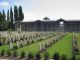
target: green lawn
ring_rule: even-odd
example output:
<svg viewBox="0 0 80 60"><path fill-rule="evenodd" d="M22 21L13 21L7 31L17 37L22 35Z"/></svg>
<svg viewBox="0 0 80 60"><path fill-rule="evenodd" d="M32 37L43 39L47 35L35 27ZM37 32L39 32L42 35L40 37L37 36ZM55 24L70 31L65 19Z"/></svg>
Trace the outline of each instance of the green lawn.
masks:
<svg viewBox="0 0 80 60"><path fill-rule="evenodd" d="M5 51L9 50L9 44L1 46L0 47L0 51L4 49ZM13 43L14 47L16 44L17 43Z"/></svg>
<svg viewBox="0 0 80 60"><path fill-rule="evenodd" d="M48 47L47 51L49 54L51 59L53 55L55 52L58 52L60 55L65 54L66 56L70 58L72 54L72 35L73 34L69 33L68 34L55 44L53 44L49 49Z"/></svg>

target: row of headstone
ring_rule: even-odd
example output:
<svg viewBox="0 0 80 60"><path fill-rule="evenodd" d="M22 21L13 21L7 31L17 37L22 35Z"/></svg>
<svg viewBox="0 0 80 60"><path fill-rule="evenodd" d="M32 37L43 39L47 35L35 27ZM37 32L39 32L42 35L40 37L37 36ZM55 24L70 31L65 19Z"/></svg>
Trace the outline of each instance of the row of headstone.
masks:
<svg viewBox="0 0 80 60"><path fill-rule="evenodd" d="M16 38L10 38L9 41L9 45L11 50L13 47L13 43L16 39L16 45L19 49L21 45L24 46L28 43L27 42L31 43L33 40L38 40L43 37L49 36L51 34L46 33L42 34L44 33L40 33L38 34L37 32L37 35L28 35L24 38L20 39L22 38L19 36ZM25 39L26 38L28 39Z"/></svg>
<svg viewBox="0 0 80 60"><path fill-rule="evenodd" d="M42 43L39 43L39 51L43 52L49 47L53 44L54 44L61 38L63 38L61 37L65 35L65 33L58 35L53 37Z"/></svg>
<svg viewBox="0 0 80 60"><path fill-rule="evenodd" d="M72 45L73 49L72 50L73 54L78 53L79 53L80 49L79 51L79 47L76 37L76 35L73 31L72 41Z"/></svg>

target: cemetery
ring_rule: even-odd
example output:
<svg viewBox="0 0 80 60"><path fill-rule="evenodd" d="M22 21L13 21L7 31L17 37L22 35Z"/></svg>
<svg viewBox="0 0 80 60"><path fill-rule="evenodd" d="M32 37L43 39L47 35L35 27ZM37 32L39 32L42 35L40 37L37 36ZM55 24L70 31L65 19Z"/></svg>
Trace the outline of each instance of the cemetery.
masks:
<svg viewBox="0 0 80 60"><path fill-rule="evenodd" d="M54 12L56 11L57 13L59 9L55 10L55 9L52 9L52 4L54 4L52 3L52 4L48 4L51 5L51 9L46 9L46 11L44 11L42 12L42 14L40 12L43 11L39 9L39 10L36 9L35 10L39 11L39 13L36 14L36 11L34 12L33 11L30 11L30 8L32 10L33 8L30 7L30 6L32 6L32 5L30 5L30 6L29 5L27 6L27 5L25 5L23 2L24 0L14 0L14 1L13 0L7 0L6 2L1 3L2 2L2 0L0 1L0 7L1 9L0 9L0 60L2 59L8 59L8 60L80 60L80 19L78 20L77 19L64 19L64 18L61 18L61 17L63 17L63 16L61 16L61 15L63 15L64 12L63 11L62 12L60 12L61 14L58 13L58 15L60 15L60 19L50 19L50 18L42 16L44 15L47 16L48 13L49 13L49 11L47 11L47 10L50 10L50 11L52 10L52 12L50 12L51 14L50 15L52 15L53 17L55 17L55 15L52 15L53 10L54 10ZM35 21L30 21L31 20L27 21L28 19L25 19L25 18L31 18L32 19L32 17L35 18L33 20L35 20ZM35 19L39 14L40 13L40 17L44 17L43 19L39 19L37 18L36 20ZM9 7L4 9L4 8L2 8L3 6L2 5L10 5L10 6L8 6ZM18 3L21 3L21 5L17 5ZM26 3L26 4L31 4L31 3ZM43 14L44 12L47 12L45 14ZM41 4L43 6L43 4L45 4L45 3ZM46 8L49 7L45 5L46 6ZM61 8L62 10L66 10ZM10 3L8 4L7 1ZM27 9L24 8L28 7ZM16 2L16 5L15 5L15 2ZM23 9L22 9L22 6L23 6ZM40 7L37 7L37 8L40 8ZM42 9L45 9L45 8L42 8ZM29 9L29 12L28 12L28 9ZM25 13L22 12L25 11ZM34 6L35 4L33 4ZM59 4L60 6L61 4ZM26 20L25 22L24 20ZM27 1L27 0L24 1ZM72 9L75 10L75 9ZM14 2L14 1L16 1ZM20 1L18 2L18 1ZM3 4L1 5L1 4ZM11 7L11 6L13 6ZM9 9L9 8L11 8ZM55 14L57 14L55 13ZM77 15L79 15L77 14ZM31 17L31 16L33 16ZM37 1L37 0L36 0ZM72 1L71 2L72 2ZM32 3L33 3L33 2ZM37 2L36 3L37 3ZM48 3L48 2L47 2ZM59 2L60 3L60 2ZM23 4L22 3L23 3ZM14 5L14 6L13 5ZM21 6L22 5L22 6ZM24 6L23 5L24 5ZM63 5L64 6L64 5ZM66 5L67 6L67 5ZM2 6L2 7L1 7ZM29 6L29 7L28 6ZM2 9L3 9L3 10ZM78 9L79 10L79 9ZM72 11L72 10L71 10ZM62 12L63 12L63 13ZM43 14L43 15L42 15Z"/></svg>
<svg viewBox="0 0 80 60"><path fill-rule="evenodd" d="M38 59L36 60L41 59L43 59L47 56L48 56L47 59L53 59L54 54L57 53L59 54L59 56L65 55L67 59L71 59L74 54L77 58L75 59L79 59L80 55L79 56L80 52L80 36L79 38L80 34L79 33L75 33L61 32L29 32L21 31L23 32L15 31L2 31L4 32L0 32L0 56L3 57L13 58L20 59L18 58L31 59ZM45 55L46 53L47 55Z"/></svg>

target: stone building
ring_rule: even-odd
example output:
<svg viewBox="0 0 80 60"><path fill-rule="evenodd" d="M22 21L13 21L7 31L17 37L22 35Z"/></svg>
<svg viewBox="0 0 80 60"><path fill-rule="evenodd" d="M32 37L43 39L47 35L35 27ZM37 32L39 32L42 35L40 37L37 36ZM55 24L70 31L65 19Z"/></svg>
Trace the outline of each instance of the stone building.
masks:
<svg viewBox="0 0 80 60"><path fill-rule="evenodd" d="M39 20L32 22L18 22L15 24L15 28L16 30L25 31L58 31L71 32L80 32L80 20L65 20L61 18L57 20L42 20L44 21Z"/></svg>

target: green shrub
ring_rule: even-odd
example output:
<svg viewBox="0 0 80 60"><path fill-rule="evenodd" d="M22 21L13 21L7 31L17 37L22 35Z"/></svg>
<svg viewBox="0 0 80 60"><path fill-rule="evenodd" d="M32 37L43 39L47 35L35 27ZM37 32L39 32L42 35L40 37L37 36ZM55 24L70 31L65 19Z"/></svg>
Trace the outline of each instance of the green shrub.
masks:
<svg viewBox="0 0 80 60"><path fill-rule="evenodd" d="M15 49L13 52L13 57L17 57L17 51Z"/></svg>
<svg viewBox="0 0 80 60"><path fill-rule="evenodd" d="M14 50L19 48L16 46L13 47Z"/></svg>
<svg viewBox="0 0 80 60"><path fill-rule="evenodd" d="M44 60L48 60L49 58L49 54L46 52L45 51Z"/></svg>
<svg viewBox="0 0 80 60"><path fill-rule="evenodd" d="M31 43L34 43L34 41L33 39Z"/></svg>
<svg viewBox="0 0 80 60"><path fill-rule="evenodd" d="M31 42L27 41L27 45L31 44L29 43Z"/></svg>
<svg viewBox="0 0 80 60"><path fill-rule="evenodd" d="M59 57L59 53L56 52L53 56L53 59L55 60L59 60L60 56Z"/></svg>
<svg viewBox="0 0 80 60"><path fill-rule="evenodd" d="M71 60L76 60L76 56L77 55L73 54Z"/></svg>
<svg viewBox="0 0 80 60"><path fill-rule="evenodd" d="M8 57L9 56L11 56L11 51L9 49L7 52Z"/></svg>
<svg viewBox="0 0 80 60"><path fill-rule="evenodd" d="M28 59L33 59L34 55L33 57L32 53L29 53L28 55Z"/></svg>
<svg viewBox="0 0 80 60"><path fill-rule="evenodd" d="M4 48L2 51L1 49L1 56L4 56L5 52Z"/></svg>
<svg viewBox="0 0 80 60"><path fill-rule="evenodd" d="M62 55L61 58L61 60L67 60L67 59L66 55Z"/></svg>
<svg viewBox="0 0 80 60"><path fill-rule="evenodd" d="M23 47L22 43L21 45L20 43L20 47Z"/></svg>
<svg viewBox="0 0 80 60"><path fill-rule="evenodd" d="M24 58L25 56L25 52L23 50L21 53L21 58Z"/></svg>
<svg viewBox="0 0 80 60"><path fill-rule="evenodd" d="M41 58L41 57L40 53L37 53L35 57L36 59L34 60L40 60Z"/></svg>

